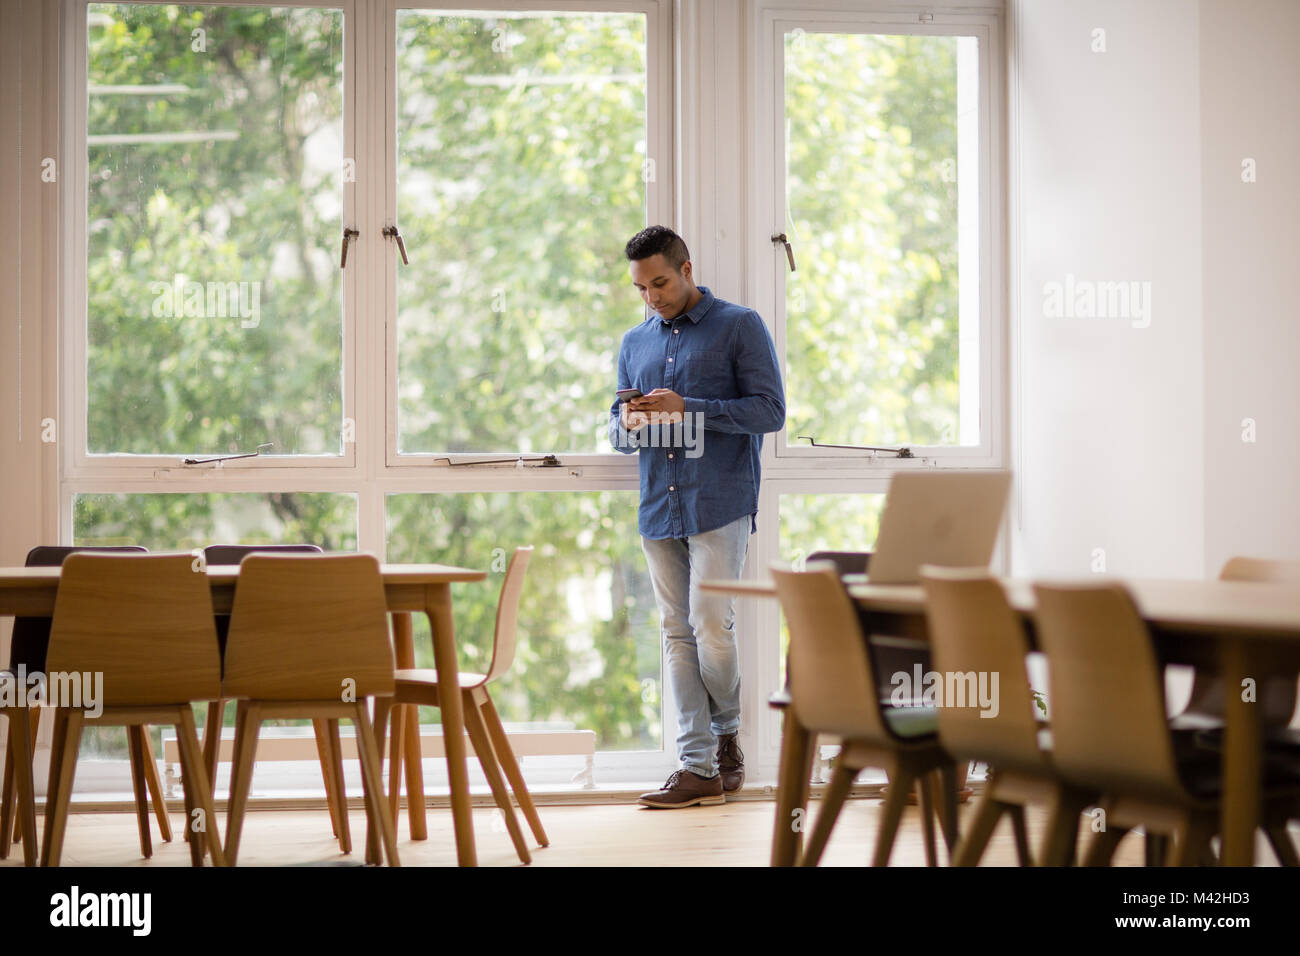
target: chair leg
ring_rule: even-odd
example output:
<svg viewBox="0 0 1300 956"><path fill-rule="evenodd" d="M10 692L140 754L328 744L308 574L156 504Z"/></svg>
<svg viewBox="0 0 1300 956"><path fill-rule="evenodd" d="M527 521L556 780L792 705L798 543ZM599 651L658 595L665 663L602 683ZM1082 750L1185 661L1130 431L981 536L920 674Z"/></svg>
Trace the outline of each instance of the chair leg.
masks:
<svg viewBox="0 0 1300 956"><path fill-rule="evenodd" d="M373 829L376 819L390 867L400 866L396 842L395 825L384 796L378 756L375 745L375 740L365 701L356 702L354 722L368 818L368 830Z"/></svg>
<svg viewBox="0 0 1300 956"><path fill-rule="evenodd" d="M194 791L194 777L187 763L185 751L179 747L180 731L179 715L175 726L177 731L178 747L180 751L181 778L184 801L184 815L182 823L183 838L188 847L192 867L201 867L203 862L205 845L203 838L206 821L203 821L201 815L196 813L196 795Z"/></svg>
<svg viewBox="0 0 1300 956"><path fill-rule="evenodd" d="M926 866L931 867L937 866L937 858L935 840L935 809L930 774L921 774L916 777L915 784L918 796L918 804L921 817Z"/></svg>
<svg viewBox="0 0 1300 956"><path fill-rule="evenodd" d="M958 826L957 797L959 786L957 767L953 764L947 763L940 767L938 772L931 777L938 789L936 800L941 812L940 819L942 830L950 865L959 836ZM962 764L966 769L969 764Z"/></svg>
<svg viewBox="0 0 1300 956"><path fill-rule="evenodd" d="M44 708L39 707L34 710L28 710L30 730L27 748L28 755L34 755L39 731L40 718ZM11 836L12 842L18 842L22 839L21 820L16 818L13 822L13 827ZM8 846L4 841L4 837L0 837L0 859L6 858ZM12 797L9 790L4 791ZM8 757L6 757L6 765L8 762Z"/></svg>
<svg viewBox="0 0 1300 956"><path fill-rule="evenodd" d="M972 867L977 865L1006 806L991 796L992 785L990 781L981 796L972 821L965 833L958 842L952 862L953 867Z"/></svg>
<svg viewBox="0 0 1300 956"><path fill-rule="evenodd" d="M374 727L379 755L382 760L385 741L389 748L389 785L387 797L391 814L396 825L400 812L405 736L405 711L403 707L395 704L392 697L376 698L376 705Z"/></svg>
<svg viewBox="0 0 1300 956"><path fill-rule="evenodd" d="M11 813L16 810L18 824L22 834L24 865L30 867L37 866L38 842L35 829L34 784L32 772L32 756L28 726L30 719L29 708L19 707L9 713L9 746L6 752L6 788L10 799L6 809ZM9 833L9 824L6 816L0 835L7 837ZM8 773L11 762L12 755L12 777Z"/></svg>
<svg viewBox="0 0 1300 956"><path fill-rule="evenodd" d="M200 811L198 821L187 820L186 829L192 832L195 822L199 823L200 831L195 837L201 836L212 856L214 866L226 866L226 861L218 830L211 783L207 776L203 756L200 749L192 711L188 705L182 705L179 711L180 722L177 726L178 748L181 754L183 780L191 782L189 787L196 810ZM196 865L202 865L203 852L199 849ZM191 843L192 847L199 847L203 841L196 839Z"/></svg>
<svg viewBox="0 0 1300 956"><path fill-rule="evenodd" d="M260 706L255 703L240 701L238 712L232 771L231 790L227 813L227 823L224 856L226 865L235 867L238 853L244 815L251 784L257 740L261 725Z"/></svg>
<svg viewBox="0 0 1300 956"><path fill-rule="evenodd" d="M1280 865L1284 867L1293 867L1300 866L1295 847L1289 834L1285 821L1268 823L1263 828L1267 838L1278 859Z"/></svg>
<svg viewBox="0 0 1300 956"><path fill-rule="evenodd" d="M1024 806L1014 805L1008 806L1007 811L1012 823L1018 862L1019 866L1026 867L1034 865L1030 848L1025 820Z"/></svg>
<svg viewBox="0 0 1300 956"><path fill-rule="evenodd" d="M840 812L858 772L847 768L837 762L835 766L830 784L823 797L821 809L818 814L800 866L817 867Z"/></svg>
<svg viewBox="0 0 1300 956"><path fill-rule="evenodd" d="M130 761L141 853L144 858L149 859L152 855L152 850L148 800L145 781L144 761L143 728L137 724L127 728Z"/></svg>
<svg viewBox="0 0 1300 956"><path fill-rule="evenodd" d="M1093 838L1090 842L1083 861L1083 867L1108 867L1119 844L1128 832L1128 828L1113 827L1109 826L1105 830L1095 833Z"/></svg>
<svg viewBox="0 0 1300 956"><path fill-rule="evenodd" d="M382 779L384 749L387 739L388 725L391 715L401 713L394 705L392 696L380 696L375 698L372 730L375 742L375 750ZM372 823L368 814L367 820L366 849L365 861L369 865L380 865L382 861L379 830ZM392 763L394 755L390 754L389 790L386 798L389 803L389 812L394 822L395 834L400 816L400 777L394 776Z"/></svg>
<svg viewBox="0 0 1300 956"><path fill-rule="evenodd" d="M883 867L887 866L901 817L913 783L913 775L909 770L900 767L890 780L873 856L873 867Z"/></svg>
<svg viewBox="0 0 1300 956"><path fill-rule="evenodd" d="M1189 814L1179 825L1173 839L1173 844L1168 853L1168 866L1187 867L1199 865L1214 833L1216 821L1212 816L1201 814Z"/></svg>
<svg viewBox="0 0 1300 956"><path fill-rule="evenodd" d="M173 834L167 809L165 796L154 753L149 728L145 725L142 730L145 781L151 797L162 840L166 842L172 842Z"/></svg>
<svg viewBox="0 0 1300 956"><path fill-rule="evenodd" d="M530 795L505 731L489 694L483 687L483 699L480 709L505 775L537 842L544 847L549 845L549 841Z"/></svg>
<svg viewBox="0 0 1300 956"><path fill-rule="evenodd" d="M47 787L47 805L45 817L45 834L41 852L42 866L58 866L60 862L76 765L84 724L83 711L58 709L55 726L56 749L52 752L51 773L51 785Z"/></svg>
<svg viewBox="0 0 1300 956"><path fill-rule="evenodd" d="M0 860L7 859L18 821L15 815L15 791L16 787L15 768L15 750L13 733L14 719L17 711L24 708L15 708L8 712L9 720L7 731L9 742L5 752L2 783L0 787Z"/></svg>
<svg viewBox="0 0 1300 956"><path fill-rule="evenodd" d="M1065 793L1059 793L1050 805L1039 865L1051 867L1074 865L1076 861L1079 821L1079 815L1085 807Z"/></svg>
<svg viewBox="0 0 1300 956"><path fill-rule="evenodd" d="M327 725L324 719L313 719L312 721L316 745L333 835L337 838L339 834L338 811L335 795L336 784L333 777L333 763Z"/></svg>
<svg viewBox="0 0 1300 956"><path fill-rule="evenodd" d="M1158 867L1164 865L1170 849L1168 835L1147 831L1144 835L1144 865L1151 867Z"/></svg>
<svg viewBox="0 0 1300 956"><path fill-rule="evenodd" d="M478 705L470 692L462 695L466 727L473 746L498 808L503 816L505 825L521 862L527 864L532 861L526 840L519 825L509 791L501 771L500 765Z"/></svg>
<svg viewBox="0 0 1300 956"><path fill-rule="evenodd" d="M345 780L342 759L338 719L329 719L324 722L326 727L333 773L334 789L334 802L336 810L338 829L338 836L341 852L347 854L352 853L352 844L346 794Z"/></svg>
<svg viewBox="0 0 1300 956"><path fill-rule="evenodd" d="M202 740L203 755L206 771L214 793L218 766L226 700L220 699L208 703Z"/></svg>

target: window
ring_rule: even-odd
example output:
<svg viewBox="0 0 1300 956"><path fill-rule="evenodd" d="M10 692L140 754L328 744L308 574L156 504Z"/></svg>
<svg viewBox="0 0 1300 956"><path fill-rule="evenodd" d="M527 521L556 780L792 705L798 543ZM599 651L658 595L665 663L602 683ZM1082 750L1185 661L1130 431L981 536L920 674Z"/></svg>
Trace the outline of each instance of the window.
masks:
<svg viewBox="0 0 1300 956"><path fill-rule="evenodd" d="M991 30L977 18L892 16L774 10L768 14L774 89L770 102L775 233L787 237L796 268L791 271L782 242L773 243L777 341L785 362L788 424L776 451L778 458L838 458L861 463L865 452L810 445L906 447L922 457L966 465L996 463L1000 399L998 334L992 319L993 170Z"/></svg>

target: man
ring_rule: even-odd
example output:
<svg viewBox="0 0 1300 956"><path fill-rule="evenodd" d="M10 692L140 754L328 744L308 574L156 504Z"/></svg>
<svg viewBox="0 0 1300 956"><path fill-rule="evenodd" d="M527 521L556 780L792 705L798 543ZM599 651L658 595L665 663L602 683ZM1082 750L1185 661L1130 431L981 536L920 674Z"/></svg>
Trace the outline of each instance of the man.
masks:
<svg viewBox="0 0 1300 956"><path fill-rule="evenodd" d="M660 614L669 681L676 701L678 769L660 790L640 796L642 805L666 809L722 803L744 783L743 755L737 745L740 722L740 678L732 596L700 593L700 580L739 578L756 521L763 434L783 428L785 417L784 393L774 343L757 312L715 297L707 286L696 287L686 244L671 229L655 225L637 234L625 245L632 281L654 314L624 335L618 361L618 389L638 388L642 395L610 405L609 440L621 453L639 453L640 488L639 529Z"/></svg>

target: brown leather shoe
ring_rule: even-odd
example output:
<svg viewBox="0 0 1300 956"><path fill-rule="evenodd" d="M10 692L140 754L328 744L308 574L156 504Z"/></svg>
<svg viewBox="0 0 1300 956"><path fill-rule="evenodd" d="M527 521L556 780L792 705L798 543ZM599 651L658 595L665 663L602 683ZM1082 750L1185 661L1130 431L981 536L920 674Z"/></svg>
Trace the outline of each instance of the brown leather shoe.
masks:
<svg viewBox="0 0 1300 956"><path fill-rule="evenodd" d="M673 809L701 805L713 805L725 803L722 786L721 773L711 778L705 778L690 771L679 770L674 772L660 790L643 794L639 797L639 803L644 806L661 809Z"/></svg>
<svg viewBox="0 0 1300 956"><path fill-rule="evenodd" d="M741 789L744 779L744 756L737 743L738 734L730 734L719 737L719 746L717 756L724 794L735 793Z"/></svg>

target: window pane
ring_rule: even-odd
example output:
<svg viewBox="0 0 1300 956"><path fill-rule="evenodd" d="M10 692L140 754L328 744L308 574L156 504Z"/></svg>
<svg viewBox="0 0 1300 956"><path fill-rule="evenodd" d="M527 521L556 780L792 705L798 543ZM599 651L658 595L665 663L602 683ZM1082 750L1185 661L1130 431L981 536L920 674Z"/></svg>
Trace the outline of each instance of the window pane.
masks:
<svg viewBox="0 0 1300 956"><path fill-rule="evenodd" d="M975 38L808 33L798 29L785 36L785 104L788 224L798 269L785 275L788 434L813 436L820 442L852 444L976 444L979 439L978 376L978 53Z"/></svg>
<svg viewBox="0 0 1300 956"><path fill-rule="evenodd" d="M790 562L797 570L803 570L807 558L816 551L872 551L877 535L885 497L884 493L866 494L782 494L779 499L779 550L782 560ZM781 681L784 686L786 660L789 644L788 628L783 614L781 620Z"/></svg>
<svg viewBox="0 0 1300 956"><path fill-rule="evenodd" d="M145 546L152 551L187 551L213 544L247 544L312 543L327 551L355 551L357 547L357 498L352 494L292 493L206 493L80 494L74 497L73 543L79 546L132 544Z"/></svg>
<svg viewBox="0 0 1300 956"><path fill-rule="evenodd" d="M341 10L92 3L89 9L88 103L87 432L90 453L251 453L259 443L273 442L269 454L341 454L342 274L338 265L343 193L343 22Z"/></svg>
<svg viewBox="0 0 1300 956"><path fill-rule="evenodd" d="M598 750L659 750L662 746L660 709L661 667L659 618L636 527L636 492L607 491L574 493L404 494L387 496L389 562L434 562L492 570L485 583L455 586L453 605L461 669L482 674L490 665L495 614L505 567L516 546L534 544L518 614L518 651L512 671L492 686L493 701L505 722L528 722L540 727L594 730ZM434 666L427 619L415 615L416 666ZM424 708L420 718L428 723L441 721L437 709Z"/></svg>
<svg viewBox="0 0 1300 956"><path fill-rule="evenodd" d="M644 14L580 13L456 13L397 11L398 217L412 264L398 267L398 449L403 452L608 452L605 430L621 335L646 316L628 277L623 244L645 225L647 178L655 176L654 157L647 156L646 23Z"/></svg>

